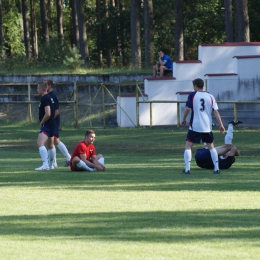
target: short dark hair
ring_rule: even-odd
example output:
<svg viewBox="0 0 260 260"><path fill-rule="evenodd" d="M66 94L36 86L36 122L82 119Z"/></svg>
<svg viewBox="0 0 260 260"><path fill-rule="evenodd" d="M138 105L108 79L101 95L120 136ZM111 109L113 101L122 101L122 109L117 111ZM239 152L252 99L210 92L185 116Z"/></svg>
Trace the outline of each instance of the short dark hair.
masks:
<svg viewBox="0 0 260 260"><path fill-rule="evenodd" d="M96 133L92 130L87 130L85 134L85 136L87 136L91 134L95 134Z"/></svg>
<svg viewBox="0 0 260 260"><path fill-rule="evenodd" d="M198 88L203 89L204 85L204 81L202 79L198 78L196 79L195 79L191 82L193 82L193 86L195 86L195 84Z"/></svg>
<svg viewBox="0 0 260 260"><path fill-rule="evenodd" d="M50 79L45 79L44 81L47 85L51 85L52 88L53 86L53 81Z"/></svg>

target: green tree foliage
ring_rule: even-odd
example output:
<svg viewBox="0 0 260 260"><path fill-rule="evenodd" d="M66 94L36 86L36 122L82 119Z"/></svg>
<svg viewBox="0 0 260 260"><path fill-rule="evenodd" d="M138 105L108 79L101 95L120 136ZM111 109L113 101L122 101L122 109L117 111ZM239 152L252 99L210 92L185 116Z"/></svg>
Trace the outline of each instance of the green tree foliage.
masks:
<svg viewBox="0 0 260 260"><path fill-rule="evenodd" d="M106 66L106 52L108 48L112 55L112 66L129 67L131 59L130 10L130 1L126 0L108 1L108 16L104 15L105 11L103 4L103 0L100 0L101 7L100 12L100 19L96 19L96 0L84 1L84 16L87 35L87 44L89 48L89 63L90 67L95 67L99 66L98 59L101 49L103 60L102 59L103 66ZM225 13L223 0L183 0L184 40L184 59L197 59L197 54L198 45L204 43L220 43L224 42L226 38L225 31ZM36 22L39 50L38 60L30 61L36 64L43 66L58 65L63 67L63 60L75 51L72 45L72 36L70 0L63 0L63 24L64 40L62 45L58 42L57 13L54 3L52 8L48 7L49 12L48 17L50 45L46 46L42 43L40 7L40 1L35 1L35 6ZM22 35L22 30L21 1L17 0L2 0L3 37L4 41L3 46L7 58L25 57L25 50ZM154 41L155 53L153 59L157 61L157 50L162 49L173 58L174 56L174 26L175 22L174 7L174 2L171 0L153 0L154 28ZM259 20L260 4L259 0L250 0L248 3L248 10L250 25L250 37L251 41L260 41L260 31L258 28ZM142 64L144 64L145 43L143 13L143 7L141 4L141 42ZM101 31L101 39L97 40L97 25L100 25ZM108 34L104 36L104 27L107 26ZM17 66L16 62L8 62L14 66ZM46 1L47 6L51 1Z"/></svg>

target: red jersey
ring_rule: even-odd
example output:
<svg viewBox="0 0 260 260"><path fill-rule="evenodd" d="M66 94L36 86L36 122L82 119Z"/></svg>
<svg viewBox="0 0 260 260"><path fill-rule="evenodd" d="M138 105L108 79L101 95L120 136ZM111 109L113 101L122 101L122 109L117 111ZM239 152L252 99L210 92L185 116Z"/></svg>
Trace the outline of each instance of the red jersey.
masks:
<svg viewBox="0 0 260 260"><path fill-rule="evenodd" d="M72 153L72 154L70 162L70 167L74 167L72 165L72 161L75 156L78 156L80 159L80 154L86 154L86 159L88 160L90 159L92 155L96 155L96 150L93 144L88 145L84 142L86 141L81 141L81 142L77 144Z"/></svg>

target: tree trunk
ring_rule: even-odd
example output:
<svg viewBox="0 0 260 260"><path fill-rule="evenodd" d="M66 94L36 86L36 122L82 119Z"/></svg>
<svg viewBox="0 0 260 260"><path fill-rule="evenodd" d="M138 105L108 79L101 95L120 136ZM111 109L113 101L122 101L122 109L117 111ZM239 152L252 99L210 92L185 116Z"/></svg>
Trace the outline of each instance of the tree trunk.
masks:
<svg viewBox="0 0 260 260"><path fill-rule="evenodd" d="M59 42L62 47L63 43L63 23L62 18L63 20L63 14L62 10L63 6L62 5L62 0L56 0L57 17L57 26Z"/></svg>
<svg viewBox="0 0 260 260"><path fill-rule="evenodd" d="M141 1L139 0L131 0L131 67L134 68L141 68L141 43L140 23L140 17Z"/></svg>
<svg viewBox="0 0 260 260"><path fill-rule="evenodd" d="M24 40L26 55L26 56L29 60L31 58L30 45L30 39L29 28L28 15L27 0L22 0L22 10L23 24Z"/></svg>
<svg viewBox="0 0 260 260"><path fill-rule="evenodd" d="M102 41L101 37L101 33L102 29L100 23L101 17L100 12L101 14L100 5L100 0L96 0L96 18L98 23L96 25L96 31L97 35L96 38L97 54L97 58L98 66L101 67L102 67L102 58L103 60L102 53L102 46L101 41Z"/></svg>
<svg viewBox="0 0 260 260"><path fill-rule="evenodd" d="M183 0L175 0L174 4L175 18L174 37L174 60L184 60L184 44L183 19Z"/></svg>
<svg viewBox="0 0 260 260"><path fill-rule="evenodd" d="M31 37L32 53L33 57L38 57L38 48L37 35L36 22L35 13L34 0L30 0L30 5L31 21L30 25L31 27Z"/></svg>
<svg viewBox="0 0 260 260"><path fill-rule="evenodd" d="M47 0L40 0L40 4L41 20L42 34L42 38L43 44L44 44L48 45L49 43L49 37L48 22L46 8L46 3L45 1Z"/></svg>
<svg viewBox="0 0 260 260"><path fill-rule="evenodd" d="M121 48L120 33L120 29L121 27L119 22L118 24L117 28L116 45L116 52L115 50L116 56L116 66L119 67L122 65L121 61L122 53ZM119 0L115 0L114 3L115 1L115 7L118 11L116 15L116 19L119 21L120 19L120 14L119 9L120 11L120 5Z"/></svg>
<svg viewBox="0 0 260 260"><path fill-rule="evenodd" d="M47 9L48 19L49 17L48 21L49 25L48 23L49 31L51 31L53 34L54 30L54 17L53 13L54 15L53 6L53 0L48 0L47 5Z"/></svg>
<svg viewBox="0 0 260 260"><path fill-rule="evenodd" d="M233 36L233 31L232 14L232 0L224 0L225 14L225 22L226 40L228 42L232 42L234 41Z"/></svg>
<svg viewBox="0 0 260 260"><path fill-rule="evenodd" d="M71 40L72 46L74 45L79 49L80 49L79 38L78 18L76 8L76 0L70 0L71 14Z"/></svg>
<svg viewBox="0 0 260 260"><path fill-rule="evenodd" d="M235 3L235 41L238 42L250 42L249 26L248 7L248 1L246 0L236 0Z"/></svg>
<svg viewBox="0 0 260 260"><path fill-rule="evenodd" d="M145 68L151 68L153 60L154 54L154 33L153 14L153 0L144 0L144 29L145 49Z"/></svg>
<svg viewBox="0 0 260 260"><path fill-rule="evenodd" d="M126 29L124 25L124 22L121 18L120 21L120 37L119 35L121 45L122 59L122 63L125 68L127 65L127 60L126 43ZM125 9L124 2L123 2L120 0L119 1L120 13L123 13L121 12L126 10Z"/></svg>
<svg viewBox="0 0 260 260"><path fill-rule="evenodd" d="M89 57L87 41L87 36L85 23L84 12L83 4L82 0L77 0L76 3L76 8L78 19L79 37L80 50L81 56L84 61L85 67L89 67Z"/></svg>
<svg viewBox="0 0 260 260"><path fill-rule="evenodd" d="M111 54L110 42L109 38L110 40L109 33L109 26L107 22L104 25L104 33L107 40L105 46L106 53L106 57L107 67L110 68L111 66L112 61ZM108 5L107 0L103 0L103 7L105 11L104 15L104 19L106 19L107 21L108 15Z"/></svg>
<svg viewBox="0 0 260 260"><path fill-rule="evenodd" d="M4 55L4 47L3 49L4 45L3 47L4 43L3 28L2 12L2 0L0 0L0 48L1 52L0 56L3 57Z"/></svg>

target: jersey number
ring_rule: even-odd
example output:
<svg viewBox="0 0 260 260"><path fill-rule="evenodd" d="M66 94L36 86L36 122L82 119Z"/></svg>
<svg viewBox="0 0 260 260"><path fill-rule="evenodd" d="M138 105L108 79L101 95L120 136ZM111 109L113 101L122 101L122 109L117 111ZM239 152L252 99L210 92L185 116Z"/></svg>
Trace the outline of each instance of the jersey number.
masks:
<svg viewBox="0 0 260 260"><path fill-rule="evenodd" d="M205 109L205 100L204 99L200 99L201 105L200 111L203 112Z"/></svg>

